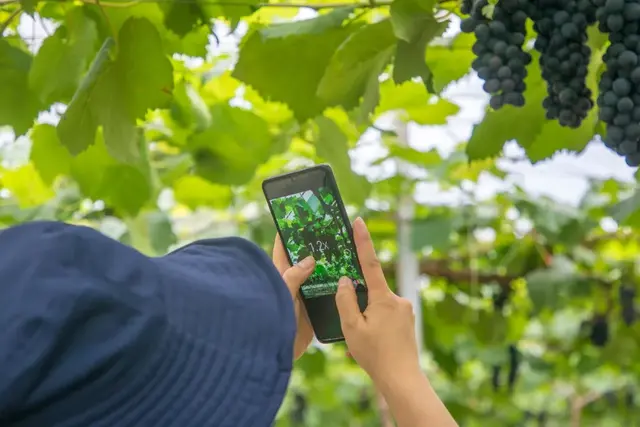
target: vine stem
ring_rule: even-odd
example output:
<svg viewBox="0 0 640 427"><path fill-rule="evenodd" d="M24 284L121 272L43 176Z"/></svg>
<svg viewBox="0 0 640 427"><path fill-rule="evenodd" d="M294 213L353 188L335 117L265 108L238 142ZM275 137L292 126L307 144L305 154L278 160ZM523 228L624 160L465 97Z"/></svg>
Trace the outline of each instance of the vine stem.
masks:
<svg viewBox="0 0 640 427"><path fill-rule="evenodd" d="M373 8L387 6L391 5L392 0L381 0L373 2L354 2L348 3L344 2L332 3L305 3L301 2L267 3L259 3L255 5L251 5L241 1L225 0L218 1L214 0L134 0L127 2L116 2L93 0L79 0L83 3L88 4L99 4L104 7L123 8L128 8L143 3L170 3L199 4L214 4L224 6L238 6L260 8L305 8L317 10L338 8L343 7L368 8ZM0 0L0 5L4 5L18 3L20 0ZM42 2L66 3L70 1L64 0L43 0Z"/></svg>

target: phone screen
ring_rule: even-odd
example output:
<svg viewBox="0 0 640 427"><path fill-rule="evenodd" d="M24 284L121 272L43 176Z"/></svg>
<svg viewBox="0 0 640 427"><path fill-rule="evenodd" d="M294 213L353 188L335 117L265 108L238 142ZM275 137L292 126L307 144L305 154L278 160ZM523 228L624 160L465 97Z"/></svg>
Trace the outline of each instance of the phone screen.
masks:
<svg viewBox="0 0 640 427"><path fill-rule="evenodd" d="M285 247L293 265L311 254L317 262L313 273L301 288L303 298L314 298L336 293L339 279L344 276L349 277L357 289L366 286L359 268L354 246L336 192L332 186L320 186L269 200Z"/></svg>

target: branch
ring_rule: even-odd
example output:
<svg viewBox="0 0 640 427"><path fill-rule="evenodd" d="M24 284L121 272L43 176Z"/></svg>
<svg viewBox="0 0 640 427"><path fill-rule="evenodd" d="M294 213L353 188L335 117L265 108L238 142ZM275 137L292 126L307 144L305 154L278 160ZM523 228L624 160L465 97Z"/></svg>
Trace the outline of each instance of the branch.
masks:
<svg viewBox="0 0 640 427"><path fill-rule="evenodd" d="M452 282L470 284L475 284L479 283L486 284L494 283L504 288L509 288L514 280L521 278L530 272L525 272L521 275L510 275L491 272L486 272L478 271L468 268L453 268L452 264L461 262L461 260L443 259L422 259L419 264L420 274L436 278L442 278ZM383 269L386 276L391 277L395 274L395 266L392 264L384 264ZM604 286L610 286L612 284L601 278L597 277L585 276L586 279L592 280Z"/></svg>
<svg viewBox="0 0 640 427"><path fill-rule="evenodd" d="M391 5L392 0L380 0L371 2L355 2L321 3L288 2L280 3L260 3L251 7L256 9L263 8L307 8L316 10L346 7L365 8L374 8L387 6ZM134 0L127 2L116 2L93 0L79 0L83 3L88 4L100 4L105 7L122 8L128 8L143 3L167 3L171 2L187 4L206 4L228 6L238 6L249 7L247 3L242 1L224 0L219 1L215 0ZM0 5L4 5L18 3L20 0L0 0ZM70 3L72 1L63 0L44 0L41 2ZM441 2L446 4L446 1Z"/></svg>

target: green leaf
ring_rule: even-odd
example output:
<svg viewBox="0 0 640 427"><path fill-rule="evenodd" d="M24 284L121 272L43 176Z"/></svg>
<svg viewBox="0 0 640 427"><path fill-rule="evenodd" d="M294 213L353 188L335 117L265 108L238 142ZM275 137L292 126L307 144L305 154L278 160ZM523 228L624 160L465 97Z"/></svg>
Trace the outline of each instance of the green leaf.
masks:
<svg viewBox="0 0 640 427"><path fill-rule="evenodd" d="M220 209L226 208L230 205L232 198L231 188L228 186L218 185L210 182L200 177L191 175L186 175L177 180L174 184L174 196L177 202L183 204L192 209L195 209L201 206L207 206Z"/></svg>
<svg viewBox="0 0 640 427"><path fill-rule="evenodd" d="M301 33L280 38L264 38L260 31L254 31L249 34L241 46L238 62L233 72L234 77L251 86L267 101L283 102L290 107L298 121L303 122L320 114L328 104L316 95L317 88L330 60L334 53L357 25L342 28L333 21L323 20L324 25L334 24L318 34L315 25L313 34ZM300 64L305 64L305 72L300 72Z"/></svg>
<svg viewBox="0 0 640 427"><path fill-rule="evenodd" d="M436 92L433 83L433 75L426 62L425 55L428 44L436 37L442 35L447 28L448 22L438 22L434 15L434 5L431 1L421 2L414 0L395 0L391 7L391 20L395 34L398 38L393 74L394 81L399 84L410 80L415 77L420 77L428 91L432 93Z"/></svg>
<svg viewBox="0 0 640 427"><path fill-rule="evenodd" d="M173 231L171 219L166 213L159 211L153 211L145 214L145 218L148 224L150 241L152 249L154 250L156 254L166 254L171 246L177 243L177 238Z"/></svg>
<svg viewBox="0 0 640 427"><path fill-rule="evenodd" d="M370 192L371 185L364 177L354 174L351 168L351 160L349 156L348 141L346 136L334 121L324 116L316 117L316 123L318 127L318 133L316 141L316 151L317 155L329 163L334 171L343 197L346 203L352 203L358 205L362 205Z"/></svg>
<svg viewBox="0 0 640 427"><path fill-rule="evenodd" d="M434 2L431 0L422 1L416 0L396 0L391 4L390 11L390 19L393 26L394 33L398 39L402 40L409 43L413 42L420 38L427 27L436 23L434 15Z"/></svg>
<svg viewBox="0 0 640 427"><path fill-rule="evenodd" d="M442 250L447 248L452 245L451 234L454 229L452 219L448 216L434 215L424 219L419 219L413 222L412 235L412 249L415 251L420 251L426 247L431 247L436 250Z"/></svg>
<svg viewBox="0 0 640 427"><path fill-rule="evenodd" d="M322 376L326 371L327 359L323 351L317 348L315 349L311 349L304 353L302 357L295 362L295 367L302 370L308 378L314 378Z"/></svg>
<svg viewBox="0 0 640 427"><path fill-rule="evenodd" d="M258 30L261 35L264 39L270 39L285 38L290 36L294 36L302 34L321 34L328 29L336 28L340 27L345 20L351 15L355 8L351 6L337 8L328 13L319 16L315 18L291 22L274 24L262 29Z"/></svg>
<svg viewBox="0 0 640 427"><path fill-rule="evenodd" d="M85 15L82 8L77 7L70 10L65 17L65 22L63 26L59 27L53 35L45 39L34 59L30 70L29 79L30 86L39 96L44 105L49 105L55 102L64 102L70 100L79 84L94 51L98 36L96 24Z"/></svg>
<svg viewBox="0 0 640 427"><path fill-rule="evenodd" d="M198 25L209 22L198 2L192 2L177 0L168 2L164 2L160 4L165 16L164 21L166 28L172 31L180 37L183 37L193 31Z"/></svg>
<svg viewBox="0 0 640 427"><path fill-rule="evenodd" d="M103 125L105 142L112 156L124 162L136 162L140 155L137 143L136 120L144 118L149 109L165 107L170 100L173 87L173 74L171 64L164 54L161 39L155 27L148 20L140 18L131 18L125 22L119 33L118 55L114 62L108 59L113 42L106 41L59 125L58 132L60 139L73 155L87 148L95 140L95 133L99 125Z"/></svg>
<svg viewBox="0 0 640 427"><path fill-rule="evenodd" d="M103 200L107 205L113 207L121 216L134 217L145 204L151 199L152 187L148 177L140 168L132 165L119 163L109 153L100 132L94 144L84 151L73 158L70 169L71 175L76 181L84 195L94 200Z"/></svg>
<svg viewBox="0 0 640 427"><path fill-rule="evenodd" d="M45 184L51 185L57 176L69 174L72 158L68 151L61 144L58 138L55 127L47 124L40 124L33 128L30 136L32 143L30 159Z"/></svg>
<svg viewBox="0 0 640 427"><path fill-rule="evenodd" d="M389 159L401 160L405 162L412 163L417 166L427 169L431 168L435 166L440 166L444 161L436 149L432 149L426 152L420 151L410 147L401 146L395 140L392 143L387 146L389 153L388 155L374 162L374 165L380 164Z"/></svg>
<svg viewBox="0 0 640 427"><path fill-rule="evenodd" d="M216 104L210 109L212 126L204 132L193 136L189 143L189 148L193 154L197 174L212 182L231 185L242 185L248 182L253 176L257 167L268 159L271 153L272 136L269 131L268 124L260 117L249 111L223 104Z"/></svg>
<svg viewBox="0 0 640 427"><path fill-rule="evenodd" d="M469 74L472 62L476 58L471 49L475 39L474 34L460 33L447 44L433 44L429 46L426 52L426 60L428 67L431 71L433 78L433 85L434 93L439 93L452 82L456 81Z"/></svg>
<svg viewBox="0 0 640 427"><path fill-rule="evenodd" d="M25 134L31 127L42 106L37 95L29 86L28 78L33 58L25 51L12 45L5 38L0 38L0 82L2 82L2 93L0 97L0 126L7 125L13 127L16 137Z"/></svg>
<svg viewBox="0 0 640 427"><path fill-rule="evenodd" d="M33 15L35 12L36 7L39 1L40 0L20 0L20 4L21 4L24 11L30 15L34 16Z"/></svg>
<svg viewBox="0 0 640 427"><path fill-rule="evenodd" d="M75 155L81 152L94 143L96 130L99 124L99 118L93 106L93 97L96 86L109 64L109 55L116 43L112 38L106 39L91 65L79 88L68 106L57 127L58 136L62 144L67 147L70 153Z"/></svg>
<svg viewBox="0 0 640 427"><path fill-rule="evenodd" d="M504 343L506 338L508 325L505 318L494 312L489 312L485 310L479 310L477 318L473 328L474 334L479 341L485 345L498 344Z"/></svg>
<svg viewBox="0 0 640 427"><path fill-rule="evenodd" d="M323 99L330 105L340 105L347 109L356 108L365 92L372 76L377 77L392 54L396 40L393 33L391 24L389 20L384 20L377 23L367 25L361 28L348 37L335 52L319 84L317 92L318 96Z"/></svg>
<svg viewBox="0 0 640 427"><path fill-rule="evenodd" d="M179 109L180 113L179 121L183 126L188 127L192 126L196 132L205 131L211 124L211 116L208 107L203 99L190 83L183 81L176 85L174 92L174 100Z"/></svg>
<svg viewBox="0 0 640 427"><path fill-rule="evenodd" d="M406 121L413 121L419 124L428 125L441 125L447 123L447 118L459 112L459 107L455 104L445 99L433 97L427 93L423 85L415 82L407 82L400 85L395 85L392 81L388 80L381 85L381 102L375 112L376 117L388 111L401 111L400 117Z"/></svg>
<svg viewBox="0 0 640 427"><path fill-rule="evenodd" d="M640 190L636 190L633 195L612 206L609 210L612 217L620 224L636 226L640 224Z"/></svg>
<svg viewBox="0 0 640 427"><path fill-rule="evenodd" d="M525 276L526 281L530 298L533 304L534 312L539 312L545 309L554 310L561 306L565 299L572 294L581 293L581 289L586 285L572 262L561 257L554 257L553 262L550 268L534 270Z"/></svg>
<svg viewBox="0 0 640 427"><path fill-rule="evenodd" d="M239 22L240 18L250 15L257 10L258 5L260 4L260 0L240 0L233 2L228 2L222 1L218 2L207 0L198 0L197 2L208 20L209 21L215 18L227 18L230 22L232 28L235 28Z"/></svg>
<svg viewBox="0 0 640 427"><path fill-rule="evenodd" d="M21 208L33 207L45 203L55 195L54 191L41 179L33 164L29 163L16 169L0 172L0 182L5 189L9 190L14 197L18 200Z"/></svg>

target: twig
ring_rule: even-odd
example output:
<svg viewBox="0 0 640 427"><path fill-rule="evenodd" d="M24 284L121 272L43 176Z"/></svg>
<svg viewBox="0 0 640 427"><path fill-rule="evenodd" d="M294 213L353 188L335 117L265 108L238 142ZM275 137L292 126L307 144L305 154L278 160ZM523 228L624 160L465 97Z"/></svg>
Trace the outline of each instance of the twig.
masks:
<svg viewBox="0 0 640 427"><path fill-rule="evenodd" d="M23 11L22 7L20 7L14 11L1 25L0 23L0 36L2 36L7 28L14 19L19 16L22 11Z"/></svg>

